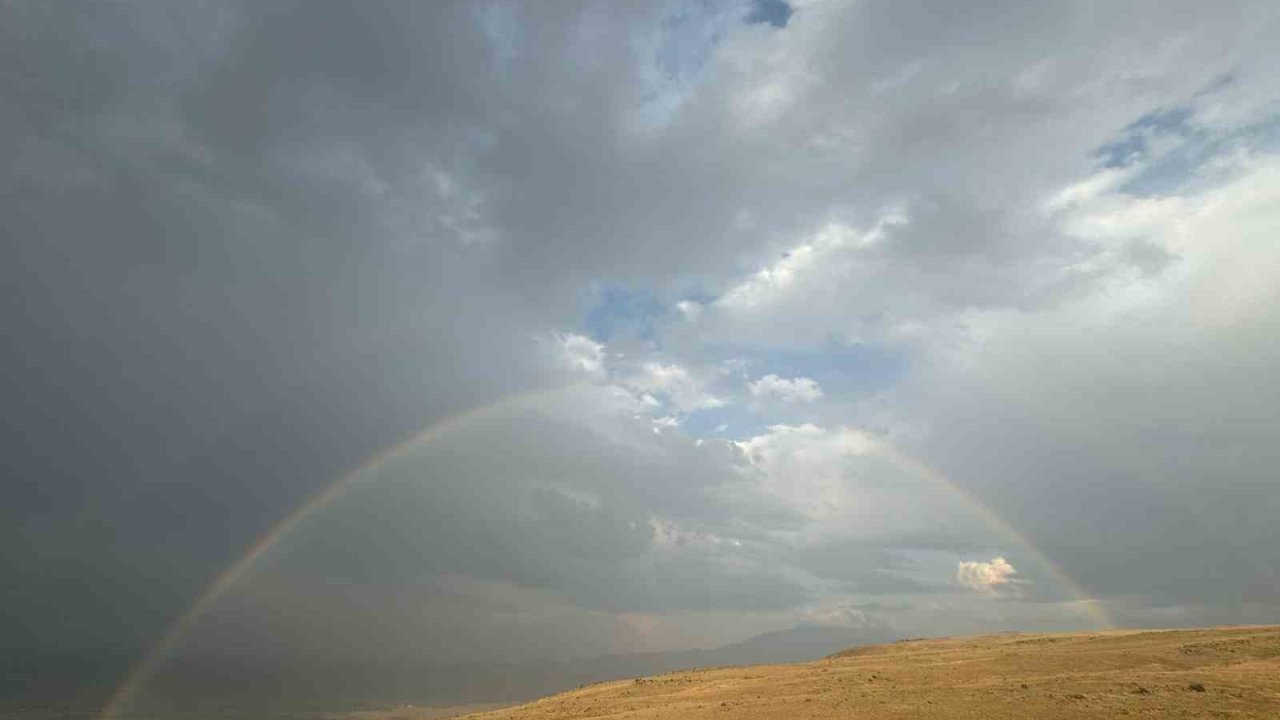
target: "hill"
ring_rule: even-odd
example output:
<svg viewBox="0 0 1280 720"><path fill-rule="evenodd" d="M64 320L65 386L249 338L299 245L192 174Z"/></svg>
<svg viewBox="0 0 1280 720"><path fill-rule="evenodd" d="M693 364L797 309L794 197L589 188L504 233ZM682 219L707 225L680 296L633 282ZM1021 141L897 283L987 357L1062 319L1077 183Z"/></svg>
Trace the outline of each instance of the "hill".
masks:
<svg viewBox="0 0 1280 720"><path fill-rule="evenodd" d="M845 648L885 642L893 638L887 628L801 625L793 628L765 633L740 642L713 648L676 651L605 655L578 659L532 663L489 664L475 663L449 667L415 668L399 681L392 692L406 701L390 709L371 709L329 716L338 720L428 720L459 715L461 704L482 702L508 706L567 688L608 680L658 674L685 669L811 661ZM436 704L419 705L425 699ZM414 685L416 693L407 689L408 684Z"/></svg>
<svg viewBox="0 0 1280 720"><path fill-rule="evenodd" d="M1232 627L1211 629L1050 634L1003 634L979 637L914 640L847 650L815 662L697 670L592 685L516 707L465 716L470 720L544 720L578 718L639 718L650 720L697 718L974 718L1007 717L1080 718L1113 717L1185 717L1280 718L1280 627Z"/></svg>

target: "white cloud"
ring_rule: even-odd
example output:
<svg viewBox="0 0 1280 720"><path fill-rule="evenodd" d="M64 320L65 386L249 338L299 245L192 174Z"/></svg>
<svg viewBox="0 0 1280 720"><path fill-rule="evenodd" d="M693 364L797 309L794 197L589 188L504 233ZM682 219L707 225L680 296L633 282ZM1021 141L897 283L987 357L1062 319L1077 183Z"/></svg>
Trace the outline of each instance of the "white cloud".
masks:
<svg viewBox="0 0 1280 720"><path fill-rule="evenodd" d="M574 370L582 372L594 377L603 377L605 370L605 351L603 345L581 335L569 333L565 333L558 336L559 345L562 353L562 361Z"/></svg>
<svg viewBox="0 0 1280 720"><path fill-rule="evenodd" d="M939 312L939 301L914 270L893 257L902 235L918 232L905 205L893 202L876 211L874 223L864 226L830 221L798 234L798 241L788 245L781 255L756 272L736 281L714 302L704 308L700 326L706 336L731 342L779 346L820 346L834 339L849 342L879 341L892 334L898 324L919 317L931 318Z"/></svg>
<svg viewBox="0 0 1280 720"><path fill-rule="evenodd" d="M720 407L724 405L724 401L707 391L706 381L692 373L685 367L679 364L650 361L643 364L637 372L624 380L623 384L634 391L651 397L659 396L674 410L682 412Z"/></svg>
<svg viewBox="0 0 1280 720"><path fill-rule="evenodd" d="M679 427L680 424L678 419L672 416L664 416L652 420L654 433L660 433L665 430L673 430Z"/></svg>
<svg viewBox="0 0 1280 720"><path fill-rule="evenodd" d="M1233 178L1199 194L1143 198L1115 192L1095 194L1063 216L1063 223L1072 233L1111 248L1123 249L1125 241L1140 239L1178 259L1176 270L1152 281L1122 277L1107 292L1089 300L1098 314L1113 312L1126 296L1162 304L1164 312L1190 310L1190 318L1207 326L1236 324L1256 320L1273 306L1280 291L1280 249L1270 240L1280 228L1280 215L1274 211L1280 204L1280 159L1263 155L1238 159ZM1122 256L1110 260L1118 265L1126 259Z"/></svg>
<svg viewBox="0 0 1280 720"><path fill-rule="evenodd" d="M703 305L697 302L688 300L676 302L675 307L687 320L694 321L700 316L703 310Z"/></svg>
<svg viewBox="0 0 1280 720"><path fill-rule="evenodd" d="M823 392L817 382L809 378L803 377L798 377L791 379L784 379L775 374L768 374L748 384L751 395L757 398L775 398L787 403L806 402L811 402L823 398Z"/></svg>
<svg viewBox="0 0 1280 720"><path fill-rule="evenodd" d="M975 561L963 561L959 562L955 580L963 587L986 592L992 592L1017 581L1012 578L1017 572L1013 566L1003 557L996 557L987 562Z"/></svg>
<svg viewBox="0 0 1280 720"><path fill-rule="evenodd" d="M845 266L848 261L846 256L860 247L871 245L882 236L882 231L879 227L867 233L861 233L847 225L831 224L820 229L810 238L790 248L781 259L763 268L727 291L717 303L721 307L741 312L761 311L786 300L792 294L810 294L814 283Z"/></svg>
<svg viewBox="0 0 1280 720"><path fill-rule="evenodd" d="M772 426L764 433L737 443L753 473L753 497L798 515L803 522L777 534L793 544L804 545L841 540L876 542L891 537L907 544L936 534L940 528L980 535L988 532L955 492L899 460L882 440L860 429L847 427L827 428L812 424Z"/></svg>

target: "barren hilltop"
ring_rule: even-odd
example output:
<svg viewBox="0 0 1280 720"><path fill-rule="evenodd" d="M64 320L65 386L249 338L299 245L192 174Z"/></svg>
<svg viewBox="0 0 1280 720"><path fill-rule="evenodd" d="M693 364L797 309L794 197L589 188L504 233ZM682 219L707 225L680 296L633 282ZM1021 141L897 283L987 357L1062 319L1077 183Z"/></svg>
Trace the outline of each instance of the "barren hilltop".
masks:
<svg viewBox="0 0 1280 720"><path fill-rule="evenodd" d="M578 718L988 718L1207 717L1280 719L1280 626L1180 630L1045 634L1011 633L977 637L910 640L849 650L812 663L696 670L592 685L516 707L465 716L470 720L544 720Z"/></svg>

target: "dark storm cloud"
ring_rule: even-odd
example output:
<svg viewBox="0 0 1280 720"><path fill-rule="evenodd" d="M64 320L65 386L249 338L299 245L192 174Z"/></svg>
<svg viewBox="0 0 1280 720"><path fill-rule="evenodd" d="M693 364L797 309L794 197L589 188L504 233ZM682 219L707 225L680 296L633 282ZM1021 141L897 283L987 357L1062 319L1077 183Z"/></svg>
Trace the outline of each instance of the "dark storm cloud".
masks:
<svg viewBox="0 0 1280 720"><path fill-rule="evenodd" d="M536 380L506 360L523 352L510 338L519 312L500 299L504 290L470 275L479 259L458 258L458 239L433 227L411 234L347 176L353 169L339 157L336 178L290 163L347 148L396 182L422 169L400 162L402 148L435 139L449 146L448 128L470 112L462 69L483 64L489 51L464 7L432 6L442 16L400 18L384 10L212 4L178 9L146 4L107 4L91 7L5 4L4 152L17 170L5 177L4 322L9 343L3 370L7 572L23 579L11 585L5 635L23 643L133 647L185 604L209 575L295 502L392 439L434 418ZM415 196L409 195L384 201L394 210ZM484 290L462 300L457 293L471 286Z"/></svg>
<svg viewBox="0 0 1280 720"><path fill-rule="evenodd" d="M721 640L878 601L913 633L1078 622L1051 573L978 520L963 494L975 495L1124 617L1140 624L1254 616L1277 601L1273 431L1277 326L1265 311L1274 263L1260 239L1272 236L1274 95L1266 3L1025 6L1015 3L739 3L684 5L445 3L105 3L86 6L10 2L0 5L1 318L8 343L0 359L1 636L19 656L93 656L122 669L235 557L290 510L377 452L436 421L530 388L579 384L527 413L488 418L412 455L308 520L223 600L183 650L227 659L273 649L280 664L343 647L400 658L482 637L472 661L497 656L492 627L513 633L523 658L675 643L722 613ZM985 560L1004 552L1030 585L1000 602L955 587L956 560ZM783 408L752 400L747 382L818 382L822 396ZM929 462L945 480L927 481L884 460L889 442ZM823 374L853 347L892 361L890 370L844 361L850 381ZM689 436L721 424L738 443Z"/></svg>
<svg viewBox="0 0 1280 720"><path fill-rule="evenodd" d="M435 419L539 381L545 374L529 358L528 330L574 322L579 281L644 242L601 243L618 226L639 232L655 206L642 197L652 189L687 213L689 193L639 181L621 164L610 130L631 80L625 41L629 18L603 14L520 13L521 64L494 69L495 48L468 5L328 7L210 3L183 10L145 4L78 7L6 4L5 149L15 171L5 177L4 233L9 245L4 320L12 350L3 360L8 570L14 576L5 635L25 643L137 647L185 605L208 577L293 505L388 443ZM576 69L575 53L599 58L595 71Z"/></svg>

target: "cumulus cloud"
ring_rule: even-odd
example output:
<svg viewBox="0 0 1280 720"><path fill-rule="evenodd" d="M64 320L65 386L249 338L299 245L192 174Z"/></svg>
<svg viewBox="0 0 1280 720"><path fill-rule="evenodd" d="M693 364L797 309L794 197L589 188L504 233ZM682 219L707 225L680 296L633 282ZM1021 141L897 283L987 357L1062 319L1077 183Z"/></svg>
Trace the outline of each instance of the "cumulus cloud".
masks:
<svg viewBox="0 0 1280 720"><path fill-rule="evenodd" d="M768 374L748 384L751 395L757 398L773 398L790 403L815 401L823 397L823 391L815 380L804 377L798 377L790 379L784 379L775 374Z"/></svg>
<svg viewBox="0 0 1280 720"><path fill-rule="evenodd" d="M605 351L603 345L581 335L570 333L564 333L558 336L563 362L572 369L597 377L603 377L605 370Z"/></svg>
<svg viewBox="0 0 1280 720"><path fill-rule="evenodd" d="M996 557L989 561L960 561L956 573L956 580L961 586L971 589L986 592L995 592L1016 581L1013 577L1017 572L1013 566L1003 557Z"/></svg>
<svg viewBox="0 0 1280 720"><path fill-rule="evenodd" d="M707 389L708 380L692 373L689 369L679 364L650 361L642 364L638 371L622 380L624 385L638 392L648 394L649 397L657 396L674 410L681 412L720 407L725 404L723 400L712 394Z"/></svg>

